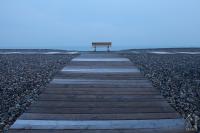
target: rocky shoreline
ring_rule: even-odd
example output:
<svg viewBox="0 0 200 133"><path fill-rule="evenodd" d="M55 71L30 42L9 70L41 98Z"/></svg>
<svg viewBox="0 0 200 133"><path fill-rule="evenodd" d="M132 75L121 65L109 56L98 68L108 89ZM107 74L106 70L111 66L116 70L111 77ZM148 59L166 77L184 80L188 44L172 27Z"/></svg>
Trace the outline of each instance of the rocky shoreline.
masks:
<svg viewBox="0 0 200 133"><path fill-rule="evenodd" d="M21 113L23 113L26 109L33 101L37 99L38 96L45 87L53 77L56 73L58 71L68 63L75 55L59 54L53 55L31 54L29 55L19 54L1 55L0 53L0 96L1 94L0 100L1 104L0 105L0 132L9 128L9 127Z"/></svg>
<svg viewBox="0 0 200 133"><path fill-rule="evenodd" d="M198 129L200 127L199 123L200 111L200 54L193 55L185 54L156 54L144 53L146 52L135 54L127 51L121 53L130 59L144 74L148 79L152 81L153 84L161 93L176 110L185 118L186 118L189 123L188 127L198 125Z"/></svg>

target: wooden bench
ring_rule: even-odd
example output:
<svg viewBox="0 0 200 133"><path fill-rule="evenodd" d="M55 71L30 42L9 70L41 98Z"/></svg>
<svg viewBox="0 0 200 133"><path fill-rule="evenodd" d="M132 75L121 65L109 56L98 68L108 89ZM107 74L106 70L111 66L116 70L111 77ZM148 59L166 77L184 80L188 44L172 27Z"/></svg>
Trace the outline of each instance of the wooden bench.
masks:
<svg viewBox="0 0 200 133"><path fill-rule="evenodd" d="M99 47L107 47L107 50L109 53L110 49L111 45L112 47L112 42L92 42L92 47L93 47L95 52L96 52L96 48Z"/></svg>

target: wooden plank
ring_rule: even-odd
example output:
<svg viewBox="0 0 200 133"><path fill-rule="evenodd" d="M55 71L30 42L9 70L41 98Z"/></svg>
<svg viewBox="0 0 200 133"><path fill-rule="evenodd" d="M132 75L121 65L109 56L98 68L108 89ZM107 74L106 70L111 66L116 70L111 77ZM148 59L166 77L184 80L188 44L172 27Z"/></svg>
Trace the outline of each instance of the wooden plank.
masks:
<svg viewBox="0 0 200 133"><path fill-rule="evenodd" d="M128 68L119 68L121 69L117 68L81 68L77 69L71 68L72 69L66 68L65 68L60 71L64 72L68 72L79 73L89 73L87 74L92 73L137 73L141 72L139 70L135 68L130 68L132 69Z"/></svg>
<svg viewBox="0 0 200 133"><path fill-rule="evenodd" d="M70 90L64 89L66 90L53 89L55 90L47 90L42 93L45 94L63 94L68 95L66 94L75 95L87 95L85 94L90 95L159 95L161 94L157 91L105 91L107 92L103 91L86 91Z"/></svg>
<svg viewBox="0 0 200 133"><path fill-rule="evenodd" d="M25 113L18 119L31 120L140 120L157 119L170 119L181 118L181 116L177 113L174 112L170 113L166 113L163 112L159 113L142 113L124 114L82 114L84 113L78 114L56 114L32 113Z"/></svg>
<svg viewBox="0 0 200 133"><path fill-rule="evenodd" d="M98 66L99 65L92 66L94 65L88 66L82 66L72 65L68 65L64 67L61 71L67 69L65 70L69 69L67 70L74 69L72 70L77 69L123 69L121 70L126 69L139 69L135 66L100 66L102 65Z"/></svg>
<svg viewBox="0 0 200 133"><path fill-rule="evenodd" d="M79 74L78 75L74 74L60 74L60 73L55 76L56 80L58 78L67 79L71 78L72 79L87 79L85 78L90 79L94 79L109 80L145 80L146 78L142 76L117 76L117 75L115 76L111 75L113 76L105 75L98 75L97 73L97 75Z"/></svg>
<svg viewBox="0 0 200 133"><path fill-rule="evenodd" d="M55 78L59 78L59 77L64 79L67 78L74 78L74 79L78 78L93 79L111 79L109 80L116 79L114 80L120 79L118 80L122 79L126 80L133 79L138 80L142 79L146 79L141 73L137 73L133 74L129 73L127 75L123 73L118 74L114 73L110 73L112 74L108 73L107 74L105 73L97 73L99 74L93 73L88 74L86 73L79 73L63 72L58 72L55 76Z"/></svg>
<svg viewBox="0 0 200 133"><path fill-rule="evenodd" d="M53 113L60 114L69 114L73 113L74 114L82 114L80 113L87 114L117 114L115 113L121 114L128 113L126 114L139 113L171 113L175 111L170 107L151 107L133 108L100 108L96 108L98 107L92 108L78 108L80 107L72 108L62 108L64 107L59 108L49 107L50 108L42 107L32 107L32 106L26 111L29 113L48 113L55 114Z"/></svg>
<svg viewBox="0 0 200 133"><path fill-rule="evenodd" d="M118 83L114 84L77 84L79 83L71 84L60 84L50 83L48 87L51 87L49 86L56 88L69 88L67 87L74 88L98 88L96 87L101 88L123 88L121 87L126 88L152 88L152 87L151 83L143 83L127 84L122 84Z"/></svg>
<svg viewBox="0 0 200 133"><path fill-rule="evenodd" d="M118 58L123 56L120 55L115 53L115 55L113 52L107 53L101 52L99 51L94 53L93 51L89 52L84 53L86 52L81 52L81 54L76 58L92 58L90 57L97 58Z"/></svg>
<svg viewBox="0 0 200 133"><path fill-rule="evenodd" d="M139 84L146 85L152 85L151 82L150 82L147 80L146 79L142 80L110 80L94 79L66 79L68 78L64 79L58 79L54 78L51 82L51 84L82 84L80 85L85 84L103 84L107 85L108 84L116 85L120 84L119 85L123 84L124 86L124 84L127 85L135 85Z"/></svg>
<svg viewBox="0 0 200 133"><path fill-rule="evenodd" d="M137 97L122 97L124 98L120 97L92 97L92 96L89 98L85 96L81 97L82 96L73 96L69 97L65 96L61 97L60 95L55 96L55 95L50 96L50 95L40 94L43 95L39 97L39 100L49 100L53 101L51 100L60 101L69 101L73 102L72 101L76 102L81 101L85 102L89 101L94 102L104 102L102 101L111 102L122 102L137 101L137 102L140 101L165 101L164 99L159 97L160 96L156 97L139 97L141 96Z"/></svg>
<svg viewBox="0 0 200 133"><path fill-rule="evenodd" d="M77 121L69 120L58 120L60 121L54 120L17 120L13 126L12 124L12 129L57 129L143 129L147 128L156 129L168 128L169 129L183 129L185 124L183 119L161 119L159 120L109 120L105 121L99 120L82 120L80 121L76 120Z"/></svg>
<svg viewBox="0 0 200 133"><path fill-rule="evenodd" d="M65 92L72 91L79 91L94 92L98 91L105 92L124 92L122 91L127 92L156 92L156 91L152 86L148 87L141 87L139 88L140 87L135 88L137 87L115 87L113 88L109 87L111 88L107 87L90 87L92 88L86 87L68 87L68 86L60 88L61 87L55 87L51 85L50 85L44 90L47 91L67 91Z"/></svg>
<svg viewBox="0 0 200 133"><path fill-rule="evenodd" d="M112 66L114 65L110 66L107 66L103 65L105 66L99 65L101 66L95 65L94 66L92 65L83 66L79 65L67 65L61 70L66 69L139 69L135 66L133 65L129 65L123 66L125 65L117 66Z"/></svg>
<svg viewBox="0 0 200 133"><path fill-rule="evenodd" d="M127 130L123 129L115 130L54 130L50 129L52 130L9 130L9 132L7 133L195 133L193 132L186 132L185 130L181 129L137 129Z"/></svg>
<svg viewBox="0 0 200 133"><path fill-rule="evenodd" d="M131 95L121 94L115 95L109 94L103 95L105 94L91 95L83 95L85 94L81 95L73 94L74 95L68 94L42 94L39 96L44 98L46 97L58 99L68 99L70 98L77 99L81 98L80 99L84 98L93 99L148 99L150 98L161 99L164 98L160 95Z"/></svg>
<svg viewBox="0 0 200 133"><path fill-rule="evenodd" d="M94 62L92 61L97 62L111 62L109 63L116 62L129 62L131 61L127 58L121 58L123 57L115 58L94 58L90 57L92 58L76 58L72 59L72 62L82 62L83 61Z"/></svg>
<svg viewBox="0 0 200 133"><path fill-rule="evenodd" d="M153 103L148 101L146 102L134 102L136 101L130 102L75 102L59 101L60 102L54 101L37 101L34 103L32 103L31 107L52 107L56 108L63 107L69 107L74 108L72 107L77 107L82 108L80 107L93 108L124 108L124 107L127 108L127 107L131 108L152 107L169 107L169 104L167 102L163 101L156 101L152 104Z"/></svg>
<svg viewBox="0 0 200 133"><path fill-rule="evenodd" d="M108 62L109 61L105 62L101 61L103 62L94 61L90 62L92 61L84 61L78 62L74 61L76 62L70 62L69 65L78 66L133 66L133 64L129 61L122 61Z"/></svg>
<svg viewBox="0 0 200 133"><path fill-rule="evenodd" d="M37 100L44 101L56 101L61 102L59 101L78 102L82 102L80 101L85 102L90 102L88 101L95 102L134 102L132 101L141 102L145 102L149 101L153 103L153 102L158 101L166 101L163 99L154 99L156 98L149 99L151 98L147 99L89 99L87 98L73 99L68 98L70 99L63 99L47 98L43 98L41 97Z"/></svg>
<svg viewBox="0 0 200 133"><path fill-rule="evenodd" d="M92 76L95 80L96 77L111 77L109 78L118 77L122 77L127 78L125 77L130 78L130 77L137 78L143 78L147 79L144 76L144 74L140 72L139 68L138 71L139 72L117 72L119 73L115 72L106 72L108 73L104 72L105 73L101 72L103 73L98 72L100 73L96 72L88 73L80 71L79 72L69 71L60 71L55 75L61 75L65 76L63 75L68 76L66 75L71 76L79 76L77 77L81 76L85 77L86 80L87 78Z"/></svg>

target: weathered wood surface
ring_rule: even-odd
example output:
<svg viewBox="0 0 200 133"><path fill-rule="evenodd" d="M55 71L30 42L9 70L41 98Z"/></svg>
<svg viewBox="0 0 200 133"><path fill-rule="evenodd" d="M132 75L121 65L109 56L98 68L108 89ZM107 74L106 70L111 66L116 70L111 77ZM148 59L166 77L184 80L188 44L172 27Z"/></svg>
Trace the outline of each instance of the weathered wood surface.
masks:
<svg viewBox="0 0 200 133"><path fill-rule="evenodd" d="M49 132L58 133L76 133L81 132L86 133L101 133L99 132L108 133L134 133L138 132L145 133L155 133L153 132L166 133L170 132L179 133L186 133L184 126L184 121L181 117L166 101L160 94L158 90L154 89L150 81L147 80L134 65L127 58L123 58L119 55L114 53L85 53L80 56L72 60L70 64L63 68L55 77L40 96L37 101L32 104L27 111L23 114L19 118L11 128L10 132L23 133L41 133ZM73 130L70 130L70 121L80 121L79 125L73 125ZM30 123L31 120L34 124L41 121L45 124L40 127ZM63 121L62 125L56 125L58 121ZM90 123L87 125L82 125L81 121ZM112 129L107 130L108 125L109 123ZM97 125L101 121L103 125ZM52 120L53 126L49 125ZM118 125L113 125L116 121ZM78 128L75 131L74 126ZM33 128L37 126L37 130Z"/></svg>
<svg viewBox="0 0 200 133"><path fill-rule="evenodd" d="M50 120L48 119L55 120L87 120L85 119L94 120L131 120L135 119L138 120L155 119L171 119L180 118L177 113L174 112L170 113L163 112L161 113L143 113L139 112L141 113L136 113L126 114L128 113L122 114L98 114L82 114L84 113L78 114L57 114L39 113L25 113L19 118L25 120L31 120L29 119L36 120Z"/></svg>
<svg viewBox="0 0 200 133"><path fill-rule="evenodd" d="M181 129L183 130L177 129L142 129L132 130L134 129L130 130L120 129L118 130L13 130L9 132L12 133L186 133L185 130ZM189 133L195 133L193 132L186 132Z"/></svg>

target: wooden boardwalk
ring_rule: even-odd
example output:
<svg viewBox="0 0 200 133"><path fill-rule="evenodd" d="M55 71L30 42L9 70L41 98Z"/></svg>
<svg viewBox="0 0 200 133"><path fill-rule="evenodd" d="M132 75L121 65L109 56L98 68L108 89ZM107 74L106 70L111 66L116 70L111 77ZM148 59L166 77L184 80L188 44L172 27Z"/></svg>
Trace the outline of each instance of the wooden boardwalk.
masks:
<svg viewBox="0 0 200 133"><path fill-rule="evenodd" d="M185 133L185 122L178 113L174 111L156 89L154 89L152 85L129 60L130 59L120 57L120 55L113 53L83 53L78 57L73 59L69 65L68 65L59 72L41 95L37 101L31 105L29 109L23 114L18 119L12 126L9 132L12 133L50 133L48 132L57 133L107 133L152 133L156 132L165 133Z"/></svg>

